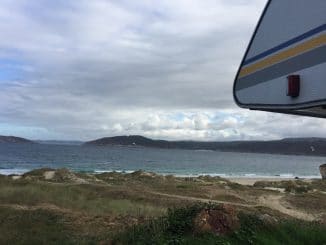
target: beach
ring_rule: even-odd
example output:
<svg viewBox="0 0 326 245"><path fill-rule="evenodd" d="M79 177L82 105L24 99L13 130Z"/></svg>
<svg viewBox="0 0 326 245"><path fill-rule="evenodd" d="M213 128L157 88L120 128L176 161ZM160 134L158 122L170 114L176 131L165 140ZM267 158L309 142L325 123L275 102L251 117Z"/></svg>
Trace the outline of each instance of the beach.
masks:
<svg viewBox="0 0 326 245"><path fill-rule="evenodd" d="M295 180L295 178L291 177L292 178L288 177L228 177L225 179L227 179L233 182L243 185L249 185L251 186L255 184L256 182L261 181L273 182L284 181L288 181ZM300 178L300 180L307 182L311 182L311 181L316 179L320 179L321 178L314 177L312 178Z"/></svg>

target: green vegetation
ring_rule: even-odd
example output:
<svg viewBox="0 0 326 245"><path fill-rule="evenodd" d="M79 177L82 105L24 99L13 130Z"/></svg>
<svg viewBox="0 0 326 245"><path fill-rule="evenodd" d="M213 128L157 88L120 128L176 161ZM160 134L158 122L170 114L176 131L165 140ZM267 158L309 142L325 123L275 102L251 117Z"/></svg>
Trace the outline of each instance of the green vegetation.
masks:
<svg viewBox="0 0 326 245"><path fill-rule="evenodd" d="M109 230L101 228L101 223L79 223L76 227L76 223L72 217L62 214L40 209L32 211L22 210L13 210L9 208L0 208L0 244L96 244L100 242L107 242L111 241L115 244L240 244L287 244L292 245L321 244L325 244L326 239L325 226L315 223L310 223L292 220L288 221L284 221L274 225L266 224L257 216L243 213L239 214L241 225L240 229L236 230L232 233L221 237L211 233L198 234L194 233L193 220L197 213L208 206L198 204L178 209L170 209L167 215L146 221L145 224L135 225L116 235ZM102 231L95 231L99 229Z"/></svg>
<svg viewBox="0 0 326 245"><path fill-rule="evenodd" d="M47 211L42 210L38 210L33 212L27 212L24 210L13 210L9 208L5 208L1 207L0 210L0 244L72 244L73 240L71 238L69 229L65 226L64 221L64 217L54 213Z"/></svg>
<svg viewBox="0 0 326 245"><path fill-rule="evenodd" d="M152 217L153 216L159 215L165 212L165 207L161 206L137 199L132 197L132 193L112 190L104 186L86 184L70 185L55 184L40 182L35 182L22 180L12 181L0 181L0 203L7 204L13 204L33 206L43 204L52 204L60 208L82 212L85 212L96 215L106 214L123 215L139 215Z"/></svg>
<svg viewBox="0 0 326 245"><path fill-rule="evenodd" d="M69 244L97 244L101 241L108 241L112 235L112 231L107 227L103 227L104 222L100 219L96 219L88 217L79 217L68 213L64 213L49 209L41 209L30 210L22 208L18 209L13 209L10 207L0 207L0 244L27 244L58 244L62 245Z"/></svg>
<svg viewBox="0 0 326 245"><path fill-rule="evenodd" d="M194 225L193 221L196 215L203 209L214 208L214 206L210 205L197 204L189 207L171 210L170 209L167 215L148 222L141 225L134 226L115 236L113 240L113 244L200 244L237 244L241 245L248 244L264 244L268 245L272 244L305 245L325 244L326 240L325 225L303 222L295 220L287 220L273 225L265 223L256 215L242 213L239 215L241 227L230 234L222 236L211 233L196 234L194 230Z"/></svg>
<svg viewBox="0 0 326 245"><path fill-rule="evenodd" d="M189 207L185 207L177 209L169 209L167 215L149 221L144 224L132 227L128 229L122 233L113 238L113 243L122 244L176 244L186 237L192 233L193 221L196 215L204 206L198 204Z"/></svg>
<svg viewBox="0 0 326 245"><path fill-rule="evenodd" d="M325 217L326 215L326 211L325 213L326 207L326 196L325 194L321 194L317 192L313 192L311 193L307 193L294 195L285 197L285 200L292 205L292 206L302 210L309 210L314 213L324 213Z"/></svg>
<svg viewBox="0 0 326 245"><path fill-rule="evenodd" d="M279 188L284 189L284 191L294 193L299 193L297 194L303 193L307 193L307 192L315 190L324 191L326 190L326 186L325 181L319 180L314 180L310 182L305 181L301 180L284 180L282 181L257 181L254 185L255 187L264 188L268 187Z"/></svg>
<svg viewBox="0 0 326 245"><path fill-rule="evenodd" d="M240 185L219 177L202 176L197 178L180 178L139 171L130 174L118 173L107 173L96 175L84 173L74 173L66 169L38 169L20 176L0 176L0 244L93 244L114 242L116 244L303 244L322 244L326 240L324 232L325 225L326 196L323 192L326 183L321 181L292 181L299 187L307 185L310 191L301 193L294 191L284 193L272 190L266 190L265 187L287 188L285 186L293 186L293 182L272 182L256 183L254 187ZM224 202L234 204L238 214L240 226L223 236L205 232L198 232L194 220L203 209L214 209ZM309 217L317 222L302 222L293 218ZM277 222L267 222L263 219L264 215Z"/></svg>

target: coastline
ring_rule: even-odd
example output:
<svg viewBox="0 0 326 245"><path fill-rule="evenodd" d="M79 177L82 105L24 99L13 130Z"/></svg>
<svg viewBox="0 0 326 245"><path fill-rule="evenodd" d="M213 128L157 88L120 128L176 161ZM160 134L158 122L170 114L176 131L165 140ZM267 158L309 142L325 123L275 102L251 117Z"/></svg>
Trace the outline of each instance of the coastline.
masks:
<svg viewBox="0 0 326 245"><path fill-rule="evenodd" d="M168 173L163 173L144 170L138 169L140 170L99 170L87 171L88 174L96 175L106 173L114 173L112 172L130 174L139 171L151 172L159 175L166 176L170 175L177 178L197 178L203 176L215 177L219 177L224 178L230 181L243 185L252 185L258 181L286 181L300 179L298 180L309 181L318 179L322 179L320 175L305 175L303 176L291 174L269 175L248 174L240 175L227 174L205 173L188 174ZM22 175L26 173L38 169L12 169L6 168L4 169L0 169L0 175ZM82 171L71 169L68 170L77 173L87 173L84 171Z"/></svg>
<svg viewBox="0 0 326 245"><path fill-rule="evenodd" d="M283 177L243 177L226 177L229 181L243 185L247 185L252 186L257 182L259 181L276 182L285 181L296 180L295 178ZM319 178L299 178L299 180L308 181L308 182Z"/></svg>

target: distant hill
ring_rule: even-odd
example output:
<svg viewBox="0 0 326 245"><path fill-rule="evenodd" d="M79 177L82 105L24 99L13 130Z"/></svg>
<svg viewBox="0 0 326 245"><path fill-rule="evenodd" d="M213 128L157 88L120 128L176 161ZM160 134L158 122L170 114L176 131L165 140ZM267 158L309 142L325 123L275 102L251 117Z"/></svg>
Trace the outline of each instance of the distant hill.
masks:
<svg viewBox="0 0 326 245"><path fill-rule="evenodd" d="M24 138L13 136L1 136L0 134L0 143L35 143L35 142Z"/></svg>
<svg viewBox="0 0 326 245"><path fill-rule="evenodd" d="M81 145L85 142L79 141L74 141L58 140L38 140L35 142L42 144L59 145Z"/></svg>
<svg viewBox="0 0 326 245"><path fill-rule="evenodd" d="M107 137L99 139L92 141L85 142L84 145L95 145L99 146L114 145L133 146L137 145L138 146L155 147L164 148L171 148L169 144L170 143L169 141L161 140L154 140L141 136L137 135L133 135L131 136L123 136Z"/></svg>
<svg viewBox="0 0 326 245"><path fill-rule="evenodd" d="M326 138L288 138L280 140L266 141L242 141L220 142L185 141L177 141L155 140L137 135L133 135L131 136L123 136L107 137L87 142L82 145L87 146L137 146L170 149L180 149L203 150L211 150L233 152L265 153L276 154L313 155L316 156L326 156Z"/></svg>

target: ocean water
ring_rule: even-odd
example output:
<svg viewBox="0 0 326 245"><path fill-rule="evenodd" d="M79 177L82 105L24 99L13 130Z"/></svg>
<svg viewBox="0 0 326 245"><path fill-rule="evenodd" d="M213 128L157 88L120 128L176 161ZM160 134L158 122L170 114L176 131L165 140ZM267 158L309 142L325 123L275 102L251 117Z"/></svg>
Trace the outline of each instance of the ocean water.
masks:
<svg viewBox="0 0 326 245"><path fill-rule="evenodd" d="M180 176L196 176L204 174L215 176L234 177L292 177L296 176L309 178L313 177L320 178L318 166L326 162L326 157L320 157L285 155L243 153L221 152L216 151L194 150L162 149L135 147L96 147L72 145L21 144L6 144L2 143L0 146L0 174L20 174L30 170L43 167L60 168L65 167L74 171L93 172L97 173L109 171L124 171L129 172L141 169L162 174L172 174Z"/></svg>

